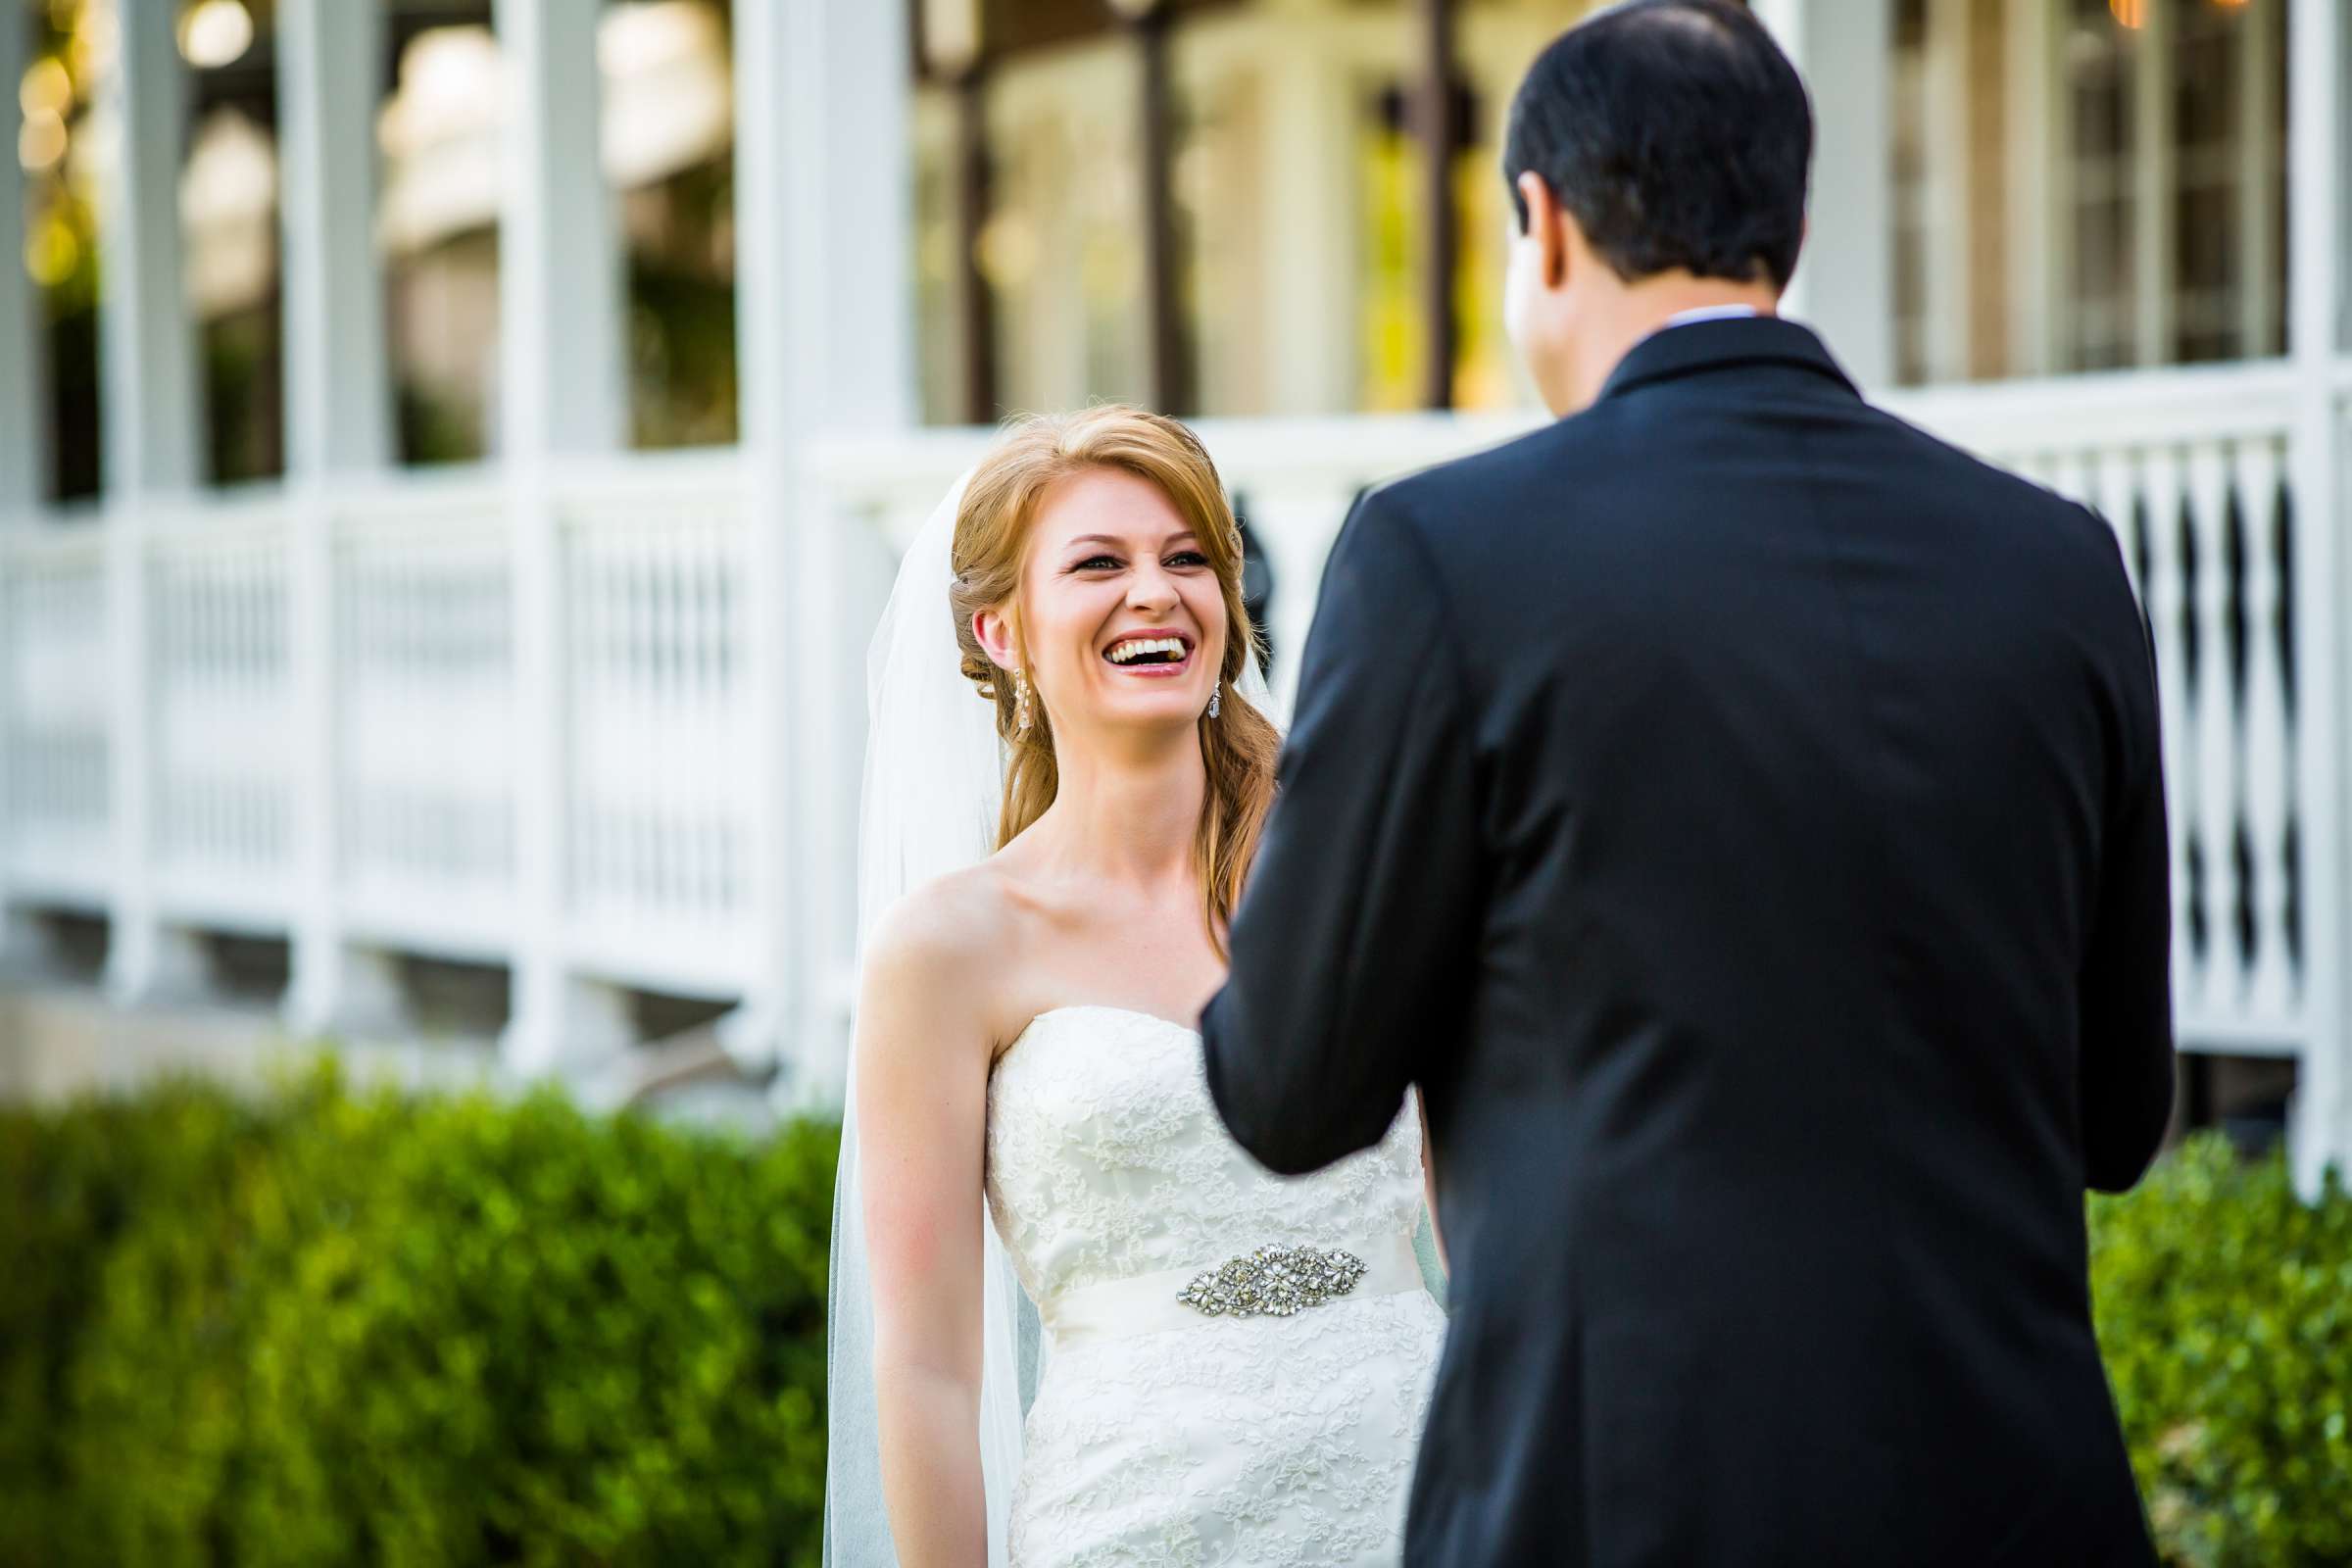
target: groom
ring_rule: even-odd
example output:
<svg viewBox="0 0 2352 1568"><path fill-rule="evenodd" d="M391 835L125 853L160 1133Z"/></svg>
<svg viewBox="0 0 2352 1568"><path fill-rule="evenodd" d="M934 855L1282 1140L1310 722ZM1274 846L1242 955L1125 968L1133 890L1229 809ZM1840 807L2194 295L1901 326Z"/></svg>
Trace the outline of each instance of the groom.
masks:
<svg viewBox="0 0 2352 1568"><path fill-rule="evenodd" d="M1799 78L1755 20L1727 0L1636 0L1560 36L1535 64L1513 106L1504 164L1518 211L1506 318L1557 423L1507 446L1388 485L1359 503L1330 560L1274 815L1232 934L1232 977L1203 1014L1210 1090L1235 1136L1272 1169L1302 1173L1375 1143L1418 1087L1430 1128L1453 1315L1413 1492L1406 1560L1417 1565L2138 1565L2154 1561L2087 1311L2083 1190L2129 1188L2156 1152L2171 1110L2167 856L2154 678L2141 620L2110 531L2082 509L1972 460L1865 404L1812 332L1773 316L1802 238L1811 120Z"/></svg>

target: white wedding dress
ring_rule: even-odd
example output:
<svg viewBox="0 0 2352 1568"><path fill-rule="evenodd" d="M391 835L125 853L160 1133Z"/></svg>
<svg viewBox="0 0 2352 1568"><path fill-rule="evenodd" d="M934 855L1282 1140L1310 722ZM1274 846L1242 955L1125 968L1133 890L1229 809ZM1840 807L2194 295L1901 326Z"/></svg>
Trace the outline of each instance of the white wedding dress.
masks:
<svg viewBox="0 0 2352 1568"><path fill-rule="evenodd" d="M1411 1244L1422 1206L1420 1126L1409 1106L1378 1146L1313 1175L1290 1180L1267 1174L1226 1135L1207 1094L1199 1035L1153 1014L1083 1005L1041 1013L997 1062L988 1097L986 1199L994 1224L1043 1322L1051 1346L1026 1424L1006 1547L1014 1568L1116 1564L1383 1565L1399 1560L1408 1485L1443 1333L1443 1313L1423 1285ZM1196 1276L1266 1249L1278 1253L1225 1273L1226 1300L1293 1310L1213 1314L1179 1298ZM1302 1306L1265 1272L1278 1266L1331 1289Z"/></svg>

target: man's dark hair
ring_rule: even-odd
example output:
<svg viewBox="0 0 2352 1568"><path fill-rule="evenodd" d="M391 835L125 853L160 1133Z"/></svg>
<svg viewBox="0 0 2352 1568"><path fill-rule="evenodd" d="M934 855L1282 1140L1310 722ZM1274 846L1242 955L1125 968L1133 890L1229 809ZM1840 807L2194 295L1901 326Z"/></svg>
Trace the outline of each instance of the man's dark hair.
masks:
<svg viewBox="0 0 2352 1568"><path fill-rule="evenodd" d="M1523 233L1530 218L1517 178L1532 170L1575 220L1594 252L1621 277L1631 280L1682 268L1699 276L1756 281L1759 266L1777 287L1788 286L1802 240L1813 120L1804 87L1792 65L1746 7L1728 0L1631 0L1573 27L1552 42L1532 66L1512 104L1502 163Z"/></svg>

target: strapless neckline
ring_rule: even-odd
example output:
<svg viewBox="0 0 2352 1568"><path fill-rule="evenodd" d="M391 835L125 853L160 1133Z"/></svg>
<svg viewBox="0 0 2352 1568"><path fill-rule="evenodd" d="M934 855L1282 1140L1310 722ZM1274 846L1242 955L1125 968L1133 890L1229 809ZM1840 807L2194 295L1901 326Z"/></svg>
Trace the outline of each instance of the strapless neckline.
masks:
<svg viewBox="0 0 2352 1568"><path fill-rule="evenodd" d="M1139 1009L1102 1004L1073 1004L1047 1008L1033 1016L1002 1054L1007 1054L1043 1023L1050 1019L1074 1015L1105 1015L1155 1024L1168 1031L1198 1041L1200 1037L1199 1031L1157 1014Z"/></svg>

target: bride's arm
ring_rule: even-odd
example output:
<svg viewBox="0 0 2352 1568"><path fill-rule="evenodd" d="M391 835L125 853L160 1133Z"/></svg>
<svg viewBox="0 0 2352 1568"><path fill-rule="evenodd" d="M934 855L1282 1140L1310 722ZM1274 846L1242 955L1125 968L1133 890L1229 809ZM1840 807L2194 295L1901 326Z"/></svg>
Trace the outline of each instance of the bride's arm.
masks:
<svg viewBox="0 0 2352 1568"><path fill-rule="evenodd" d="M858 1111L864 1221L875 1309L874 1367L884 1497L901 1568L986 1564L987 1531L978 1426L983 1355L983 1160L989 1042L974 1004L983 978L954 911L919 894L883 921L868 951L859 1011Z"/></svg>

